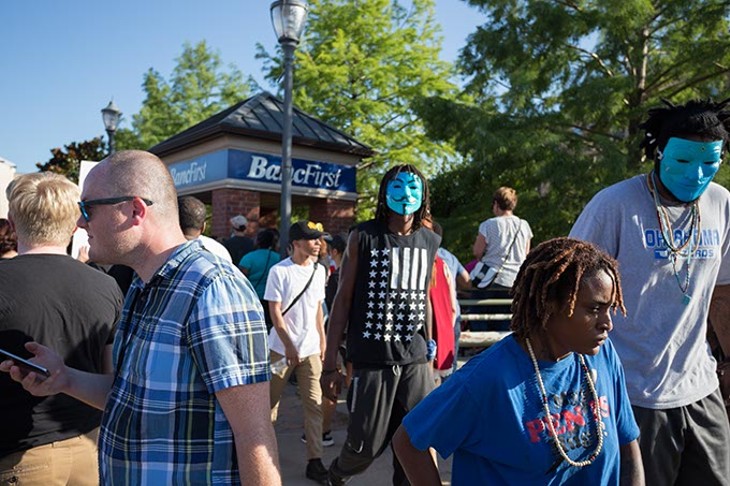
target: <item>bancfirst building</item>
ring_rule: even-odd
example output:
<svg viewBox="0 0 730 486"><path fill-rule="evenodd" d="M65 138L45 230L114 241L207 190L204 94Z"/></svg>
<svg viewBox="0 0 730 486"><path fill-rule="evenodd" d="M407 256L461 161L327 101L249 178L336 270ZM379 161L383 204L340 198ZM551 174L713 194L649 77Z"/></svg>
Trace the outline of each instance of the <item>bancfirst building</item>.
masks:
<svg viewBox="0 0 730 486"><path fill-rule="evenodd" d="M179 195L194 195L212 207L211 233L215 237L227 237L231 231L229 220L237 214L245 215L249 222L247 231L252 237L260 227L278 227L281 188L282 158L283 102L268 92L262 92L227 109L151 148L168 166ZM292 197L293 221L300 215L323 225L332 234L346 232L354 222L357 197L357 163L375 153L371 148L308 114L294 108L292 130Z"/></svg>

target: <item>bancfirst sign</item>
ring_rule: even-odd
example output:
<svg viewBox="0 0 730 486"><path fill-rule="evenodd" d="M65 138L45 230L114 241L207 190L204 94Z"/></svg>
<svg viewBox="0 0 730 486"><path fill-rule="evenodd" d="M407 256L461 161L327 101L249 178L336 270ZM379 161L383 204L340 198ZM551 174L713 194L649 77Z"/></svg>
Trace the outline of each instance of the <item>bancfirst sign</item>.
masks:
<svg viewBox="0 0 730 486"><path fill-rule="evenodd" d="M190 160L169 165L169 169L177 189L190 188L229 178L271 184L279 188L281 183L281 157L277 156L232 149L225 149ZM356 193L356 167L323 162L298 159L293 159L293 187L299 187L351 193Z"/></svg>

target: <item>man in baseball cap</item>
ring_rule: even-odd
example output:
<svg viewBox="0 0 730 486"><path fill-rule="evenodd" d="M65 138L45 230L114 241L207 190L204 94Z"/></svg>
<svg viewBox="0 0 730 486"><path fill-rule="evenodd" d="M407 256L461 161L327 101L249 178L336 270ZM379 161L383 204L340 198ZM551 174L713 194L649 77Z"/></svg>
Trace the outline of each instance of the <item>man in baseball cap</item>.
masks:
<svg viewBox="0 0 730 486"><path fill-rule="evenodd" d="M324 231L324 229L321 223L316 223L305 220L294 222L290 228L289 233L289 241L292 242L296 240L303 240L318 239L322 237L329 240L330 235Z"/></svg>
<svg viewBox="0 0 730 486"><path fill-rule="evenodd" d="M305 221L294 222L289 231L289 238L292 249L291 256L274 265L268 274L264 297L268 302L273 327L269 333L272 379L270 390L270 401L272 409L272 421L276 421L280 398L286 384L293 373L296 377L304 413L307 464L304 475L308 478L320 482L327 481L328 472L322 462L323 435L322 394L319 382L321 375L325 344L324 318L322 305L325 295L326 270L313 260L320 254L321 243L320 238L325 235L321 224Z"/></svg>
<svg viewBox="0 0 730 486"><path fill-rule="evenodd" d="M246 236L246 232L248 221L246 217L240 214L239 214L229 219L229 221L232 227L232 232L231 237L223 242L223 245L231 255L232 262L236 265L239 265L242 257L249 252L254 250L255 245L253 240Z"/></svg>

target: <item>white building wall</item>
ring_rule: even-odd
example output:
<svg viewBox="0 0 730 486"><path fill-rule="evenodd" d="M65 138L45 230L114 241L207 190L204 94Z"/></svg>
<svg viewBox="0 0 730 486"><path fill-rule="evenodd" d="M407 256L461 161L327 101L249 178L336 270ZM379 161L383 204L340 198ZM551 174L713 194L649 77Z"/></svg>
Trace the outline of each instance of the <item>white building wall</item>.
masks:
<svg viewBox="0 0 730 486"><path fill-rule="evenodd" d="M0 156L0 218L6 218L8 210L8 203L5 192L8 185L13 179L16 173L16 166Z"/></svg>

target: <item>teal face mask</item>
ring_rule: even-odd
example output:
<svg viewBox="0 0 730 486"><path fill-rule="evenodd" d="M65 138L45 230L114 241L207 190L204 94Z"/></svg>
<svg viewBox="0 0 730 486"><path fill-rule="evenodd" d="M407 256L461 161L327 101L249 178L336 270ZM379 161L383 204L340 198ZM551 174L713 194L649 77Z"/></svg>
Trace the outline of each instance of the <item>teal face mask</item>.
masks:
<svg viewBox="0 0 730 486"><path fill-rule="evenodd" d="M393 179L387 183L386 190L386 203L389 209L400 215L410 215L421 209L423 194L423 184L420 178L415 174L408 172L401 172Z"/></svg>
<svg viewBox="0 0 730 486"><path fill-rule="evenodd" d="M667 142L663 152L658 152L660 163L659 177L664 186L669 190L676 199L683 202L691 202L699 198L712 180L719 169L721 161L723 141L699 142L673 137Z"/></svg>

